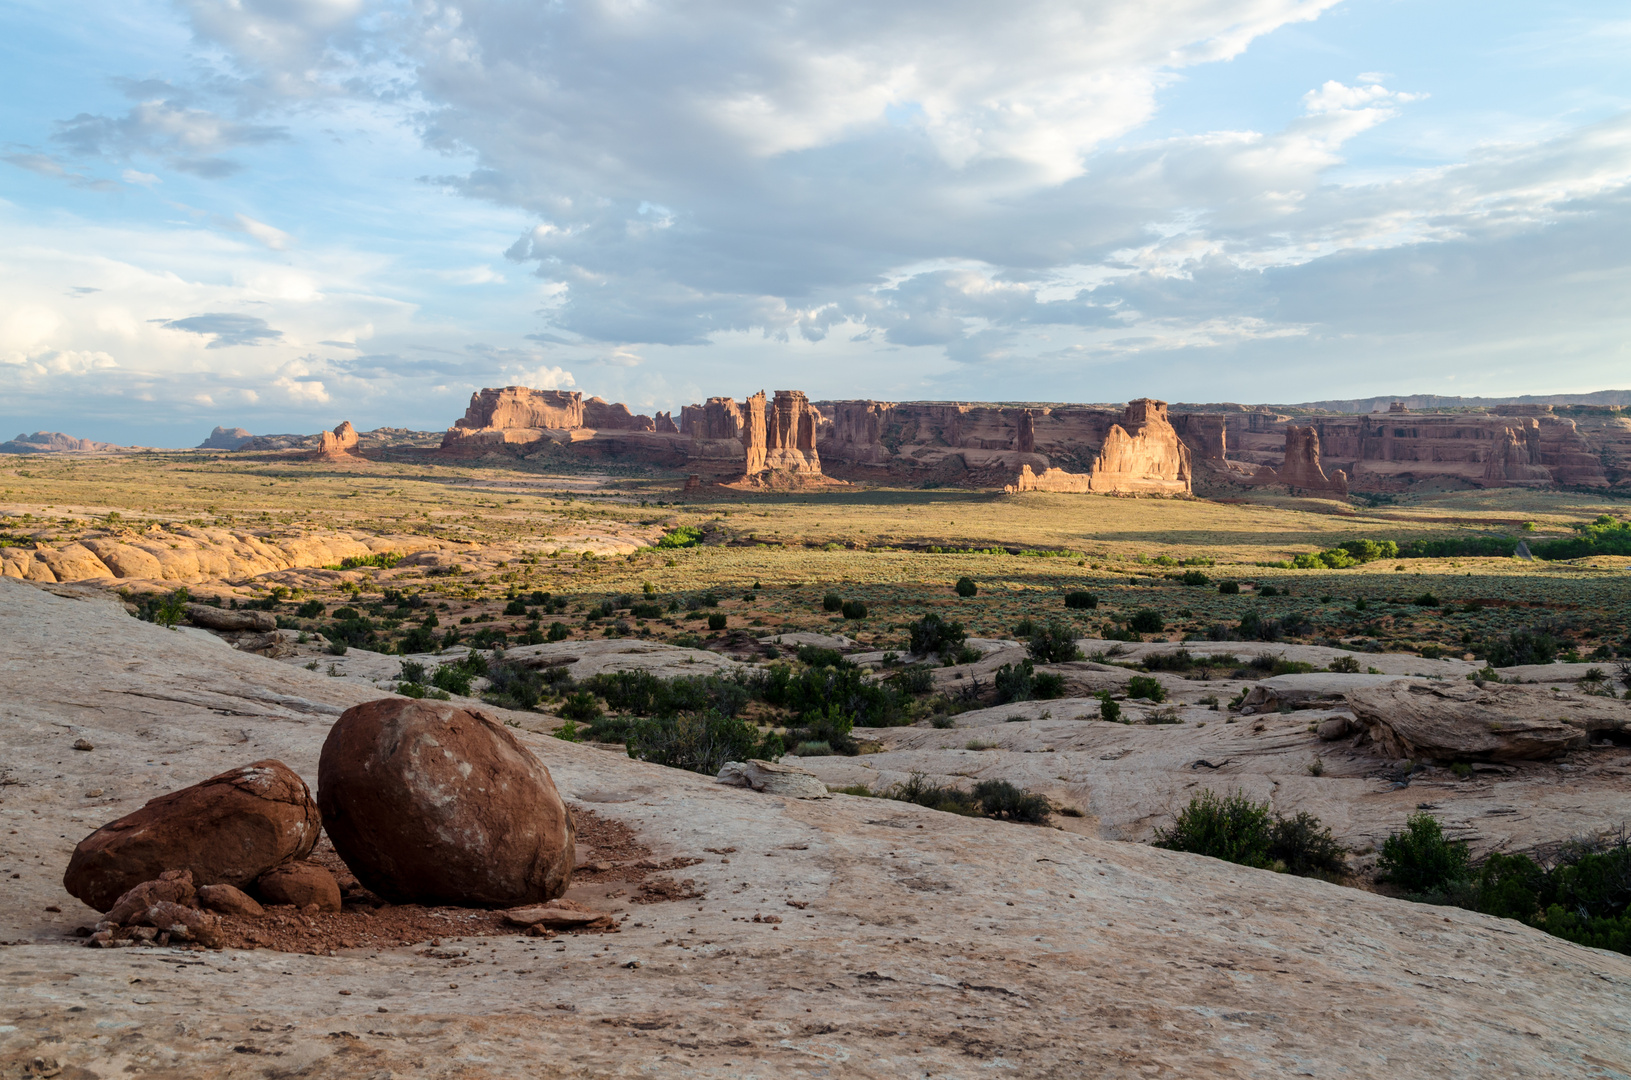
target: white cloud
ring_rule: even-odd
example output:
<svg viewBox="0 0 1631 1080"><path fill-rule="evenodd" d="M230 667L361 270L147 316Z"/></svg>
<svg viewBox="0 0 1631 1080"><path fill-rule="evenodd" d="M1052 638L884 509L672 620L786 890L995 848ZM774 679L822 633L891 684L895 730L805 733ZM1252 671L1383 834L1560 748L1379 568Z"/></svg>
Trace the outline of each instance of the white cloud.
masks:
<svg viewBox="0 0 1631 1080"><path fill-rule="evenodd" d="M292 237L287 233L275 227L240 213L233 217L237 227L270 249L277 251L285 250L292 241Z"/></svg>

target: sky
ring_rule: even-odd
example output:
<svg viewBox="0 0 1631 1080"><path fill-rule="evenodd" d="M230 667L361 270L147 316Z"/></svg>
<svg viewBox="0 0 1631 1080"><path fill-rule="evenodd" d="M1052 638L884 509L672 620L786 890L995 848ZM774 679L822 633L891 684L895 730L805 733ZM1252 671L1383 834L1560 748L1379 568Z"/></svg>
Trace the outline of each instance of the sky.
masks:
<svg viewBox="0 0 1631 1080"><path fill-rule="evenodd" d="M923 0L750 3L737 0L78 0L0 0L0 439L39 429L134 445L193 446L218 424L263 432L449 426L483 385L576 389L648 411L762 390L802 389L814 399L1278 402L1413 393L1501 396L1631 387L1631 10L1622 2L1418 0Z"/></svg>

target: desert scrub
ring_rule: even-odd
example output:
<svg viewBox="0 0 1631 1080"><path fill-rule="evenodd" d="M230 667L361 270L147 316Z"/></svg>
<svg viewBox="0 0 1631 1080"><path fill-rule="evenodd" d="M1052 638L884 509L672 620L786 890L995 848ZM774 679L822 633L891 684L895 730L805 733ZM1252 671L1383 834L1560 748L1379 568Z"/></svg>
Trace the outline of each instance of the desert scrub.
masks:
<svg viewBox="0 0 1631 1080"><path fill-rule="evenodd" d="M1056 673L1035 674L1033 661L1026 659L1018 665L1004 664L993 674L997 705L1028 700L1051 700L1064 696L1064 678Z"/></svg>
<svg viewBox="0 0 1631 1080"><path fill-rule="evenodd" d="M1154 846L1208 856L1243 865L1276 870L1306 876L1334 876L1344 872L1346 851L1315 816L1303 812L1290 817L1273 814L1268 803L1257 803L1240 790L1220 796L1208 789L1195 796L1169 828L1157 828Z"/></svg>
<svg viewBox="0 0 1631 1080"><path fill-rule="evenodd" d="M1066 624L1051 620L1042 626L1034 627L1028 643L1028 650L1033 660L1040 663L1056 663L1083 659L1082 651L1076 646L1074 632Z"/></svg>
<svg viewBox="0 0 1631 1080"><path fill-rule="evenodd" d="M969 792L955 786L934 783L921 773L912 773L907 780L877 794L884 798L907 802L941 811L969 816L982 816L1034 824L1045 822L1051 810L1048 799L1003 780L981 781Z"/></svg>
<svg viewBox="0 0 1631 1080"><path fill-rule="evenodd" d="M1468 878L1469 858L1466 844L1445 838L1440 822L1429 813L1422 810L1409 818L1405 830L1391 834L1383 843L1378 864L1379 877L1412 894L1443 893Z"/></svg>
<svg viewBox="0 0 1631 1080"><path fill-rule="evenodd" d="M1136 698L1145 699L1153 703L1160 703L1164 701L1166 696L1164 688L1160 681L1150 676L1134 675L1129 682L1127 692L1128 698Z"/></svg>
<svg viewBox="0 0 1631 1080"><path fill-rule="evenodd" d="M632 758L710 775L716 774L727 761L745 761L753 758L768 759L779 757L785 752L783 741L774 733L762 734L758 728L740 719L709 712L640 719L629 727L626 742L628 755Z"/></svg>
<svg viewBox="0 0 1631 1080"><path fill-rule="evenodd" d="M962 646L968 634L960 622L944 620L938 614L929 613L908 626L909 639L908 652L918 656L942 655Z"/></svg>

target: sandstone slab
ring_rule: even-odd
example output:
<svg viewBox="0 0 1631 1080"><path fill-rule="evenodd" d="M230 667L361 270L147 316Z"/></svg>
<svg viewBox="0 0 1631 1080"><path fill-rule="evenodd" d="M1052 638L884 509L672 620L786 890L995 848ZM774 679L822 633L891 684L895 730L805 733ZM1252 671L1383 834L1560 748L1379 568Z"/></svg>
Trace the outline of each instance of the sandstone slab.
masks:
<svg viewBox="0 0 1631 1080"><path fill-rule="evenodd" d="M1561 692L1542 687L1398 682L1348 693L1348 705L1388 755L1411 758L1504 760L1547 759L1586 745L1594 732L1622 733L1631 730L1631 705L1586 695Z"/></svg>

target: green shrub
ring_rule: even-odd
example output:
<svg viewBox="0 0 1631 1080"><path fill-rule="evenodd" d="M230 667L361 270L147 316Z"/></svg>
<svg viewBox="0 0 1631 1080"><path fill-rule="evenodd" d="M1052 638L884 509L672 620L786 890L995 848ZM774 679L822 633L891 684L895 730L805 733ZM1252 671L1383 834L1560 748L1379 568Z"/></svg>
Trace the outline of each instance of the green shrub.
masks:
<svg viewBox="0 0 1631 1080"><path fill-rule="evenodd" d="M1435 608L1440 606L1440 602L1436 596L1430 592L1425 592L1414 599L1412 603L1417 606Z"/></svg>
<svg viewBox="0 0 1631 1080"><path fill-rule="evenodd" d="M352 556L343 558L337 569L343 570L366 567L375 567L383 569L393 568L403 557L402 553L394 552L379 552L364 556Z"/></svg>
<svg viewBox="0 0 1631 1080"><path fill-rule="evenodd" d="M954 786L931 783L923 773L914 772L903 782L893 786L882 794L884 798L907 802L937 810L971 816L977 813L977 803L971 793Z"/></svg>
<svg viewBox="0 0 1631 1080"><path fill-rule="evenodd" d="M1141 609L1132 616L1128 623L1128 628L1137 633L1161 633L1164 629L1164 621L1159 613L1151 609Z"/></svg>
<svg viewBox="0 0 1631 1080"><path fill-rule="evenodd" d="M570 634L569 628L563 623L559 621L551 622L547 635L547 641L554 642L566 639Z"/></svg>
<svg viewBox="0 0 1631 1080"><path fill-rule="evenodd" d="M426 668L423 663L404 661L400 664L399 680L412 684L424 684L426 677Z"/></svg>
<svg viewBox="0 0 1631 1080"><path fill-rule="evenodd" d="M720 631L726 629L728 620L725 613L716 612L708 614L708 627L710 631Z"/></svg>
<svg viewBox="0 0 1631 1080"><path fill-rule="evenodd" d="M1034 629L1028 644L1028 650L1032 659L1041 663L1057 663L1083 659L1083 655L1075 643L1074 632L1067 626L1057 621L1050 621L1043 626Z"/></svg>
<svg viewBox="0 0 1631 1080"><path fill-rule="evenodd" d="M1606 514L1589 523L1577 523L1572 527L1578 535L1572 538L1543 541L1530 546L1532 553L1539 558L1551 560L1584 558L1595 555L1631 556L1631 521L1620 521Z"/></svg>
<svg viewBox="0 0 1631 1080"><path fill-rule="evenodd" d="M841 611L844 602L842 598L838 593L833 592L829 592L824 595L822 605L824 610L828 612L837 612Z"/></svg>
<svg viewBox="0 0 1631 1080"><path fill-rule="evenodd" d="M518 597L509 599L504 609L503 614L508 617L523 616L527 614L525 602L521 598Z"/></svg>
<svg viewBox="0 0 1631 1080"><path fill-rule="evenodd" d="M1208 789L1196 795L1185 809L1180 812L1170 828L1156 828L1154 846L1172 850L1204 855L1252 867L1267 867L1273 835L1270 806L1252 801L1242 790L1220 797Z"/></svg>
<svg viewBox="0 0 1631 1080"><path fill-rule="evenodd" d="M1188 570L1182 576L1180 580L1186 586L1203 586L1209 584L1211 580L1209 576L1203 572L1198 570Z"/></svg>
<svg viewBox="0 0 1631 1080"><path fill-rule="evenodd" d="M854 620L866 619L868 612L865 603L858 600L849 600L842 603L841 612L844 618Z"/></svg>
<svg viewBox="0 0 1631 1080"><path fill-rule="evenodd" d="M1004 704L1012 702L1030 700L1035 696L1034 692L1035 676L1033 663L1029 660L1024 660L1018 665L1003 664L994 674L993 680L996 694L996 704Z"/></svg>
<svg viewBox="0 0 1631 1080"><path fill-rule="evenodd" d="M1323 827L1318 818L1306 812L1300 812L1292 817L1277 816L1271 828L1269 856L1271 862L1282 863L1288 872L1302 876L1313 874L1337 875L1344 872L1346 849L1336 841L1328 827Z"/></svg>
<svg viewBox="0 0 1631 1080"><path fill-rule="evenodd" d="M974 787L973 796L979 804L981 813L989 817L1028 823L1040 823L1046 821L1051 809L1048 801L1045 797L1018 787L1007 781L997 779L978 782Z"/></svg>
<svg viewBox="0 0 1631 1080"><path fill-rule="evenodd" d="M850 665L841 652L835 649L811 645L801 645L796 648L795 655L798 660L813 667L844 667Z"/></svg>
<svg viewBox="0 0 1631 1080"><path fill-rule="evenodd" d="M1383 843L1377 867L1381 875L1407 892L1419 894L1442 892L1468 877L1469 859L1466 843L1447 840L1437 819L1423 810L1411 816L1404 831L1391 834Z"/></svg>
<svg viewBox="0 0 1631 1080"><path fill-rule="evenodd" d="M1497 668L1536 664L1551 664L1560 650L1560 643L1548 633L1524 629L1511 631L1506 637L1486 644L1483 649L1489 666Z"/></svg>
<svg viewBox="0 0 1631 1080"><path fill-rule="evenodd" d="M667 533L657 541L655 547L661 549L672 549L692 547L700 543L702 538L702 533L699 528L691 526L680 526Z"/></svg>
<svg viewBox="0 0 1631 1080"><path fill-rule="evenodd" d="M914 665L892 675L889 680L900 692L914 695L930 692L934 686L932 671L928 666Z"/></svg>
<svg viewBox="0 0 1631 1080"><path fill-rule="evenodd" d="M544 694L544 681L539 671L499 662L490 666L487 677L490 685L482 694L483 700L502 707L528 710L537 706Z"/></svg>
<svg viewBox="0 0 1631 1080"><path fill-rule="evenodd" d="M310 620L320 618L324 615L325 609L323 601L313 599L303 603L296 609L296 615L301 618Z"/></svg>
<svg viewBox="0 0 1631 1080"><path fill-rule="evenodd" d="M440 664L431 676L431 683L439 689L462 696L469 696L473 674L470 670L458 663Z"/></svg>
<svg viewBox="0 0 1631 1080"><path fill-rule="evenodd" d="M1181 648L1170 654L1153 654L1145 657L1141 662L1146 669L1152 671L1164 670L1177 671L1185 671L1190 670L1196 666L1196 659L1187 649Z"/></svg>
<svg viewBox="0 0 1631 1080"><path fill-rule="evenodd" d="M754 758L768 759L784 753L783 741L775 734L762 735L755 726L739 718L709 713L689 713L670 717L640 719L631 726L626 739L628 755L633 758L708 775L716 774L727 761L743 761Z"/></svg>
<svg viewBox="0 0 1631 1080"><path fill-rule="evenodd" d="M937 655L961 645L968 635L960 622L943 620L938 614L930 613L909 625L909 652L919 656Z"/></svg>
<svg viewBox="0 0 1631 1080"><path fill-rule="evenodd" d="M1064 600L1064 607L1074 609L1097 609L1099 601L1095 594L1084 591L1071 591L1066 593Z"/></svg>
<svg viewBox="0 0 1631 1080"><path fill-rule="evenodd" d="M656 619L661 617L664 612L660 604L649 602L640 602L632 605L630 609L630 614L637 619Z"/></svg>
<svg viewBox="0 0 1631 1080"><path fill-rule="evenodd" d="M172 629L185 616L186 606L190 599L189 591L184 587L166 595L150 594L137 601L137 617Z"/></svg>
<svg viewBox="0 0 1631 1080"><path fill-rule="evenodd" d="M672 716L684 712L711 712L734 717L742 712L752 694L745 678L716 675L681 676L668 679L644 671L600 672L583 681L582 688L604 699L611 709L643 716Z"/></svg>
<svg viewBox="0 0 1631 1080"><path fill-rule="evenodd" d="M966 576L959 578L956 582L954 587L958 596L962 598L971 598L977 595L978 589L977 584L970 578Z"/></svg>
<svg viewBox="0 0 1631 1080"><path fill-rule="evenodd" d="M599 701L594 693L586 690L580 690L567 695L558 712L564 719L592 723L602 717L604 713Z"/></svg>
<svg viewBox="0 0 1631 1080"><path fill-rule="evenodd" d="M1114 701L1108 692L1100 694L1100 719L1109 722L1121 722L1121 709L1118 703Z"/></svg>
<svg viewBox="0 0 1631 1080"><path fill-rule="evenodd" d="M1333 659L1329 665L1328 669L1333 672L1344 673L1357 673L1361 671L1361 666L1357 658L1350 655L1345 655Z"/></svg>
<svg viewBox="0 0 1631 1080"><path fill-rule="evenodd" d="M1034 631L1035 625L1032 619L1028 617L1024 617L1017 621L1012 628L1012 632L1015 637L1019 639L1024 639L1029 638Z"/></svg>
<svg viewBox="0 0 1631 1080"><path fill-rule="evenodd" d="M1164 701L1166 696L1163 685L1155 678L1143 675L1134 675L1129 682L1127 692L1128 698L1145 699L1155 703L1160 703Z"/></svg>
<svg viewBox="0 0 1631 1080"><path fill-rule="evenodd" d="M1238 595L1240 592L1240 586L1238 582L1234 581L1226 581L1219 584L1218 591L1220 594L1231 595Z"/></svg>

